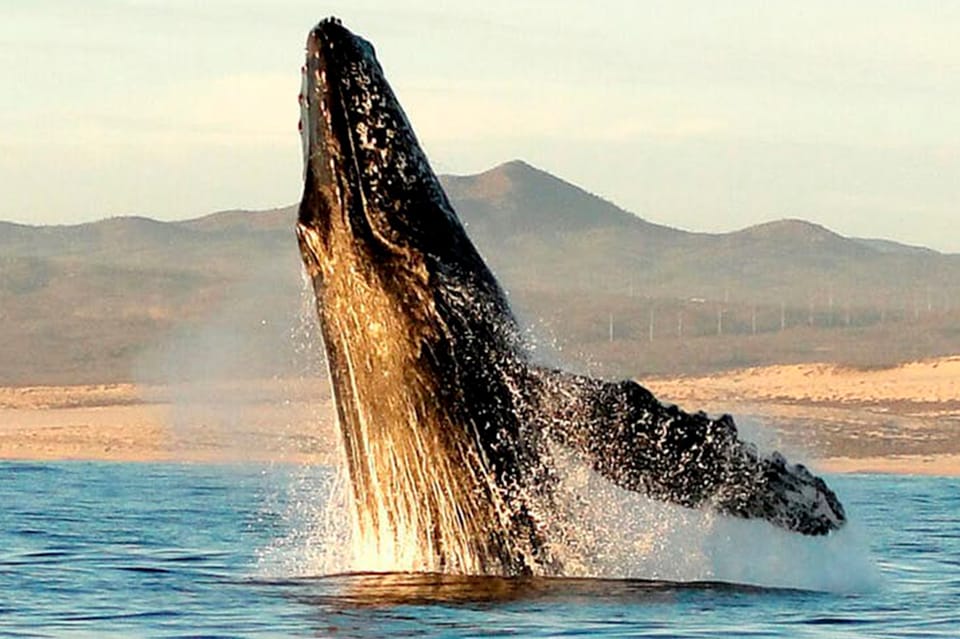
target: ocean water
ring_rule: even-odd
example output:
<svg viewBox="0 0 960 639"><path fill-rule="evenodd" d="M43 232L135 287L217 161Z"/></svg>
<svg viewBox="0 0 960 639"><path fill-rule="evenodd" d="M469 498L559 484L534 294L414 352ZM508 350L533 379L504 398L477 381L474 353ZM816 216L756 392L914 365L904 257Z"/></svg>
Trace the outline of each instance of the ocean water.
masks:
<svg viewBox="0 0 960 639"><path fill-rule="evenodd" d="M496 636L805 637L960 637L960 483L957 479L858 475L830 477L851 515L851 529L825 540L795 539L762 524L725 523L655 526L650 530L609 530L621 552L609 558L605 578L468 578L407 574L325 574L331 556L344 555L343 539L325 532L321 516L334 476L325 468L148 464L2 462L0 466L0 636L123 636L127 637L268 636L437 636L460 637ZM635 548L616 535L645 535L658 538ZM619 565L625 578L612 578Z"/></svg>

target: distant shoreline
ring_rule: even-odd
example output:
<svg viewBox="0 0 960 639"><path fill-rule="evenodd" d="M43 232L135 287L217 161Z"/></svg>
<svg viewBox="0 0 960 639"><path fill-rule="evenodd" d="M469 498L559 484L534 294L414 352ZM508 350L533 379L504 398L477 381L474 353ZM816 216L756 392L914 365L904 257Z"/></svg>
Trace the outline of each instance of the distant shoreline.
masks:
<svg viewBox="0 0 960 639"><path fill-rule="evenodd" d="M300 455L283 452L278 454L222 452L207 454L150 452L140 451L115 452L109 448L102 448L93 442L88 450L72 448L69 452L58 450L21 448L15 451L4 448L0 457L0 463L91 463L168 464L230 465L239 464L274 465L307 465L332 466L336 462L331 456L304 454ZM852 475L860 474L941 477L960 477L960 455L870 457L866 458L827 458L809 461L806 465L817 474Z"/></svg>
<svg viewBox="0 0 960 639"><path fill-rule="evenodd" d="M277 379L156 386L124 384L0 387L0 460L226 463L257 462L332 464L338 457L333 408L324 379ZM832 473L879 473L960 476L960 356L907 364L895 369L861 371L826 365L794 365L741 370L699 377L641 380L664 401L678 403L685 409L734 414L746 439L756 439L763 448L783 449L792 461L804 461L817 471Z"/></svg>

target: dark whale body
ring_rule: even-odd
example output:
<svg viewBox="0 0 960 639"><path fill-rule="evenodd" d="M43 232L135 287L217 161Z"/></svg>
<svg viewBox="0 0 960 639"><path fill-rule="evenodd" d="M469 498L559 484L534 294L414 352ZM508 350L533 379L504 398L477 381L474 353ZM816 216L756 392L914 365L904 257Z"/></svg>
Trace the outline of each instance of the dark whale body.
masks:
<svg viewBox="0 0 960 639"><path fill-rule="evenodd" d="M309 33L301 99L305 170L297 233L306 270L313 282L352 492L355 553L377 553L405 569L494 574L551 573L562 569L545 538L555 480L551 446L568 447L600 474L621 487L687 507L707 507L737 517L760 518L797 533L821 536L844 525L844 511L832 490L801 466L788 464L780 455L763 456L740 438L730 416L713 419L659 403L647 390L632 381L608 382L532 365L503 291L465 233L379 66L372 46L330 18Z"/></svg>

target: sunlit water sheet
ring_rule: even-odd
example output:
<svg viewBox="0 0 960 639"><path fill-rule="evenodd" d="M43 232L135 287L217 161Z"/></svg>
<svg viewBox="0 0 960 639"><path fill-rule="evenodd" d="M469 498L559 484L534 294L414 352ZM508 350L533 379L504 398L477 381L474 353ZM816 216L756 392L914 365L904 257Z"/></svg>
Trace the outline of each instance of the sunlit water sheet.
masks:
<svg viewBox="0 0 960 639"><path fill-rule="evenodd" d="M776 545L759 546L755 531L743 548L722 527L717 534L728 539L700 539L713 545L706 559L727 561L713 573L732 574L753 560L782 562L786 572L802 567L797 584L781 583L777 588L704 580L681 583L656 579L527 578L513 579L404 574L310 574L311 554L317 552L316 517L331 483L331 472L324 468L86 463L3 463L0 473L0 636L452 636L853 637L960 637L960 483L957 479L858 475L830 478L849 508L861 553L878 575L857 575L829 590L808 590L811 575L836 569L834 554L810 552L799 557L775 557ZM868 569L855 562L847 572Z"/></svg>

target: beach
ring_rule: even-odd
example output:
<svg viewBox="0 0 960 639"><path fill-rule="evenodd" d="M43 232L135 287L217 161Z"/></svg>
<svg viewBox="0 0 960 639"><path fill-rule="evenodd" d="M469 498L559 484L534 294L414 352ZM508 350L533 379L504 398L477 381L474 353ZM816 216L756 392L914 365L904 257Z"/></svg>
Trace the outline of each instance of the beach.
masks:
<svg viewBox="0 0 960 639"><path fill-rule="evenodd" d="M325 381L316 379L316 392L309 393L304 380L269 381L201 383L175 386L157 386L128 384L12 387L0 388L0 459L41 460L85 460L139 462L233 463L245 461L330 464L336 449L333 425L333 409Z"/></svg>
<svg viewBox="0 0 960 639"><path fill-rule="evenodd" d="M330 464L336 457L334 411L326 380L307 378L163 385L118 384L63 386L25 386L0 388L0 459L63 460L218 462L270 461L284 463ZM960 476L960 356L904 364L896 368L865 370L822 364L775 366L731 371L708 376L639 380L663 401L715 415L729 413L735 416L744 437L758 442L762 448L776 448L822 472L863 472Z"/></svg>
<svg viewBox="0 0 960 639"><path fill-rule="evenodd" d="M709 413L731 413L742 423L763 425L759 440L814 462L810 465L823 472L866 472L960 476L960 357L953 356L903 364L897 367L878 369L857 369L828 364L785 365L743 369L701 377L644 380L657 395L682 406L702 408Z"/></svg>

